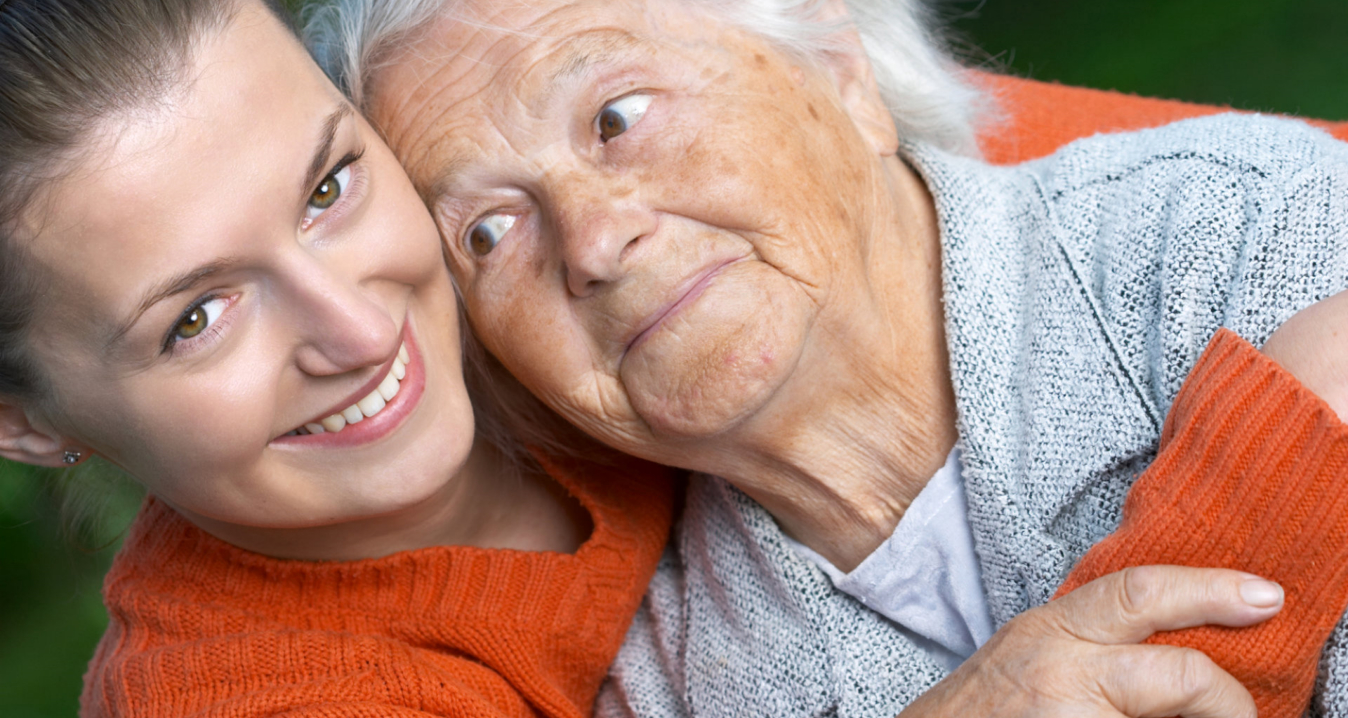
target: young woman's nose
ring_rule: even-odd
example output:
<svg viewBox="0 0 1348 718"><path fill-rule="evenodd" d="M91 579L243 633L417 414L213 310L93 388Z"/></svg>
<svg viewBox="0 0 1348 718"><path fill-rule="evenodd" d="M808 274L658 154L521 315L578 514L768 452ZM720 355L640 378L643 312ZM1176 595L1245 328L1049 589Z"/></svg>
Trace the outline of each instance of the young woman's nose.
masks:
<svg viewBox="0 0 1348 718"><path fill-rule="evenodd" d="M552 216L568 288L574 297L587 297L604 284L618 279L624 274L624 261L640 240L655 231L657 220L654 214L642 206L635 186L622 180L604 176L573 173L554 178L546 193L546 201L552 205Z"/></svg>
<svg viewBox="0 0 1348 718"><path fill-rule="evenodd" d="M327 376L340 374L382 364L396 353L400 345L402 316L394 316L395 309L358 282L341 277L314 263L298 270L303 274L294 284L294 296L289 298L293 306L292 323L299 339L295 358L300 369L311 376Z"/></svg>

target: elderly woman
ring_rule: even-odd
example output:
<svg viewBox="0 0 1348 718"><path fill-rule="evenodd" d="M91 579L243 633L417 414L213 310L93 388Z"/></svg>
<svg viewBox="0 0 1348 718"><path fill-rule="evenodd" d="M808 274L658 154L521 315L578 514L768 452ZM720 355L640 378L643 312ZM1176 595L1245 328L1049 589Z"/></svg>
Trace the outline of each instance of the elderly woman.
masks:
<svg viewBox="0 0 1348 718"><path fill-rule="evenodd" d="M336 45L320 43L330 66L380 127L432 208L473 326L492 353L547 405L592 435L625 452L695 470L682 528L616 669L611 701L638 713L746 714L894 713L957 665L1010 618L1051 598L1078 557L1116 525L1129 484L1155 455L1163 419L1209 339L1222 326L1259 345L1291 314L1348 286L1347 150L1324 135L1285 120L1226 117L1082 143L1026 168L994 169L969 158L969 93L929 47L903 3L767 3L577 0L505 5L470 1L349 5ZM902 628L833 591L825 572L843 589L892 617ZM911 581L900 591L880 584L898 571Z"/></svg>

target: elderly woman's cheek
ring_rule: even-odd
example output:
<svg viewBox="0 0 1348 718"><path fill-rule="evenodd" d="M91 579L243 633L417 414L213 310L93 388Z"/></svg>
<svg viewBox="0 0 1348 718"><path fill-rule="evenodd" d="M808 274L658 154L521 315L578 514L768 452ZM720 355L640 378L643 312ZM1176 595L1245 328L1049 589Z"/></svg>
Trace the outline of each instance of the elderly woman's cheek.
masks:
<svg viewBox="0 0 1348 718"><path fill-rule="evenodd" d="M621 379L633 409L657 435L691 437L711 435L727 429L749 417L770 401L797 368L815 306L798 286L758 262L745 262L724 273L699 297L627 354L620 366Z"/></svg>

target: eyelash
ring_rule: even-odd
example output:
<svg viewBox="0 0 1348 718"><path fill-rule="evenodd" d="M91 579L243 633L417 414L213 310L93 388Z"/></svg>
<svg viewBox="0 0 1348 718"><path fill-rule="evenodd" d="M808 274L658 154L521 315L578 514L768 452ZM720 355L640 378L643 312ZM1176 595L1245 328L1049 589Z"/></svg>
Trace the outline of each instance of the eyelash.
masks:
<svg viewBox="0 0 1348 718"><path fill-rule="evenodd" d="M638 100L639 107L636 111L636 116L630 125L624 127L620 135L625 134L643 120L654 97L643 90L632 90L603 101L589 126L599 135L602 135L602 119L605 111L621 102L638 98L644 98L644 104ZM464 234L459 238L458 246L473 263L482 261L489 253L475 256L470 244L470 237L476 228L488 219L496 215L510 214L499 207L477 216L465 225ZM601 145L606 145L618 137L605 139L601 136L599 140ZM502 234L502 238L513 229L508 226ZM519 218L513 218L512 224Z"/></svg>
<svg viewBox="0 0 1348 718"><path fill-rule="evenodd" d="M341 195L334 205L320 212L318 216L311 219L305 217L301 223L301 229L307 230L320 223L335 222L335 218L341 216L342 208L349 203L349 196L354 195L358 196L358 190L362 188L364 183L364 174L355 165L364 156L365 148L356 151L350 152L332 166L329 170L312 189L310 196L317 192L318 186L350 166L353 170L348 186L343 187ZM308 203L306 198L306 208Z"/></svg>
<svg viewBox="0 0 1348 718"><path fill-rule="evenodd" d="M231 310L237 297L231 297L226 294L213 293L201 297L189 305L176 317L165 336L163 344L163 352L176 356L190 354L196 346L205 344L219 335L230 324ZM228 298L228 302L218 320L214 322L202 333L187 339L174 340L174 334L178 327L195 311L202 310L209 302Z"/></svg>
<svg viewBox="0 0 1348 718"><path fill-rule="evenodd" d="M603 102L594 118L592 124L601 145L606 145L624 135L642 122L655 98L650 92L638 89L611 98ZM636 114L630 124L623 118L624 125L618 134L610 138L603 137L605 129L604 118L607 111L625 103L628 110Z"/></svg>

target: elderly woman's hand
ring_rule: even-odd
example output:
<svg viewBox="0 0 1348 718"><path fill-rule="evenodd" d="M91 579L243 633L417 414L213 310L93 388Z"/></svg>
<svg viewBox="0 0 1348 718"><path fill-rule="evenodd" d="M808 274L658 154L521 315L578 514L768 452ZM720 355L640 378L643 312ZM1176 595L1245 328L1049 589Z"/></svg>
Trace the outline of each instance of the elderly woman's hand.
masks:
<svg viewBox="0 0 1348 718"><path fill-rule="evenodd" d="M1261 350L1299 380L1303 385L1326 401L1341 419L1348 420L1348 291L1321 301L1297 313L1275 331Z"/></svg>
<svg viewBox="0 0 1348 718"><path fill-rule="evenodd" d="M1277 585L1238 571L1148 565L1107 575L1059 599L1016 617L952 674L901 713L904 718L932 716L1102 716L1220 718L1255 718L1256 708L1246 688L1199 651L1167 646L1137 644L1156 632L1210 624L1242 628L1275 616L1282 607L1282 591Z"/></svg>

